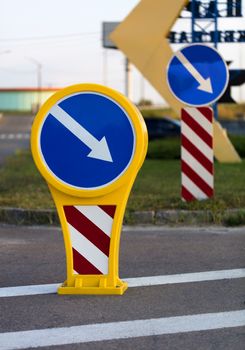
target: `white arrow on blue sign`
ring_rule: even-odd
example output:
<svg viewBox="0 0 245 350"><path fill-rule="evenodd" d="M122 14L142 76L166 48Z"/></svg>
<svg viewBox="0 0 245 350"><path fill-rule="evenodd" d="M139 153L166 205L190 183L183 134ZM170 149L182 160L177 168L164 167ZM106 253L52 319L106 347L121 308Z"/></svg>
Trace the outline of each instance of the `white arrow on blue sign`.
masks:
<svg viewBox="0 0 245 350"><path fill-rule="evenodd" d="M129 166L134 155L135 145L135 132L131 121L125 110L115 101L108 97L102 94L93 92L83 92L69 95L56 103L49 111L45 118L40 132L39 147L43 160L51 174L62 182L74 188L87 189L94 189L103 187L113 182L123 174Z"/></svg>
<svg viewBox="0 0 245 350"><path fill-rule="evenodd" d="M210 47L202 44L191 44L174 53L167 68L167 81L170 89L176 98L185 104L192 106L202 106L211 104L218 100L226 90L229 78L227 65L216 49Z"/></svg>

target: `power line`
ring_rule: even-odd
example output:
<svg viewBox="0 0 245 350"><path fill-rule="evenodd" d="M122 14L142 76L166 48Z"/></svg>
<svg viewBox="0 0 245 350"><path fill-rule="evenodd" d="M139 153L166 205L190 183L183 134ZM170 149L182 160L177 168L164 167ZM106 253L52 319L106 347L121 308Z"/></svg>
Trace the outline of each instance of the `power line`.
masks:
<svg viewBox="0 0 245 350"><path fill-rule="evenodd" d="M78 37L90 35L96 35L101 33L99 32L86 32L82 33L73 33L60 35L44 36L31 37L13 38L8 38L0 39L0 42L11 42L16 41L14 42L21 41L31 41L46 40L61 39L74 37Z"/></svg>
<svg viewBox="0 0 245 350"><path fill-rule="evenodd" d="M85 41L87 42L81 41L80 42L79 38L72 38L68 40L66 39L65 39L57 41L35 42L26 42L20 43L22 42L17 42L9 43L8 46L11 50L21 47L21 49L26 48L46 47L62 46L73 45L79 45L79 43L88 45L89 44L93 44L97 42L101 42L96 38L92 38ZM0 41L0 47L2 43ZM4 43L5 46L8 44Z"/></svg>
<svg viewBox="0 0 245 350"><path fill-rule="evenodd" d="M101 38L98 38L94 36L93 37L89 36L81 35L79 37L78 33L77 35L62 36L56 37L58 36L48 37L53 40L46 39L38 40L23 40L6 42L7 39L0 39L0 48L3 44L5 48L5 46L8 45L10 49L21 47L23 50L24 46L25 48L45 46L45 47L53 45L51 47L58 46L75 45L79 45L79 43L85 44L84 40L85 38L86 44L86 45L95 43L96 42L101 42ZM98 31L97 34L99 34ZM84 38L83 40L81 39Z"/></svg>

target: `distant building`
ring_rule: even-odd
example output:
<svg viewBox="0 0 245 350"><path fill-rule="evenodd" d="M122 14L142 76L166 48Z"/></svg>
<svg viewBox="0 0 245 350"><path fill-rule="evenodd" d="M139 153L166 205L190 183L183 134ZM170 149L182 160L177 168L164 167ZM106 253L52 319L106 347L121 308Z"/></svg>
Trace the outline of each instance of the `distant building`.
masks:
<svg viewBox="0 0 245 350"><path fill-rule="evenodd" d="M50 96L61 88L40 88L42 89L34 88L0 88L0 112L23 112L34 113L38 110L39 106L45 102Z"/></svg>

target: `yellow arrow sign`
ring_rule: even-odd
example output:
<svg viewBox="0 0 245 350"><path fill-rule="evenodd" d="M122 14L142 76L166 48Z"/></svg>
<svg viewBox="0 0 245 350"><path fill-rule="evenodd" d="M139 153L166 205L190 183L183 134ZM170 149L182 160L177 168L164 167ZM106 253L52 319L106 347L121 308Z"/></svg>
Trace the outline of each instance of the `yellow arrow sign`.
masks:
<svg viewBox="0 0 245 350"><path fill-rule="evenodd" d="M166 82L166 68L173 54L171 47L167 38L169 32L181 11L188 2L188 0L142 0L116 29L111 33L110 38L116 45L141 72L142 74L155 88L174 110L180 115L180 110L185 106L175 98L169 89ZM242 161L219 123L214 121L214 153L217 159L221 162L238 162Z"/></svg>

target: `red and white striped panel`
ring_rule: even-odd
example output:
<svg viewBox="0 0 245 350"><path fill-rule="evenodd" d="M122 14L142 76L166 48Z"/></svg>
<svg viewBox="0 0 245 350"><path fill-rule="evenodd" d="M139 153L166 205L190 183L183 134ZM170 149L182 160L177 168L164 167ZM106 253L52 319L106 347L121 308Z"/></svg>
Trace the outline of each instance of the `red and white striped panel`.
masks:
<svg viewBox="0 0 245 350"><path fill-rule="evenodd" d="M66 218L70 235L73 255L73 264L74 274L88 275L99 274L105 275L108 274L109 255L111 231L116 208L114 205L104 205L100 206L64 206L64 211Z"/></svg>
<svg viewBox="0 0 245 350"><path fill-rule="evenodd" d="M182 189L181 193L183 201L202 200L212 197L214 193L214 180L213 173L214 175L213 162L213 112L211 108L207 107L191 108L193 107L187 107L181 110L181 167Z"/></svg>

